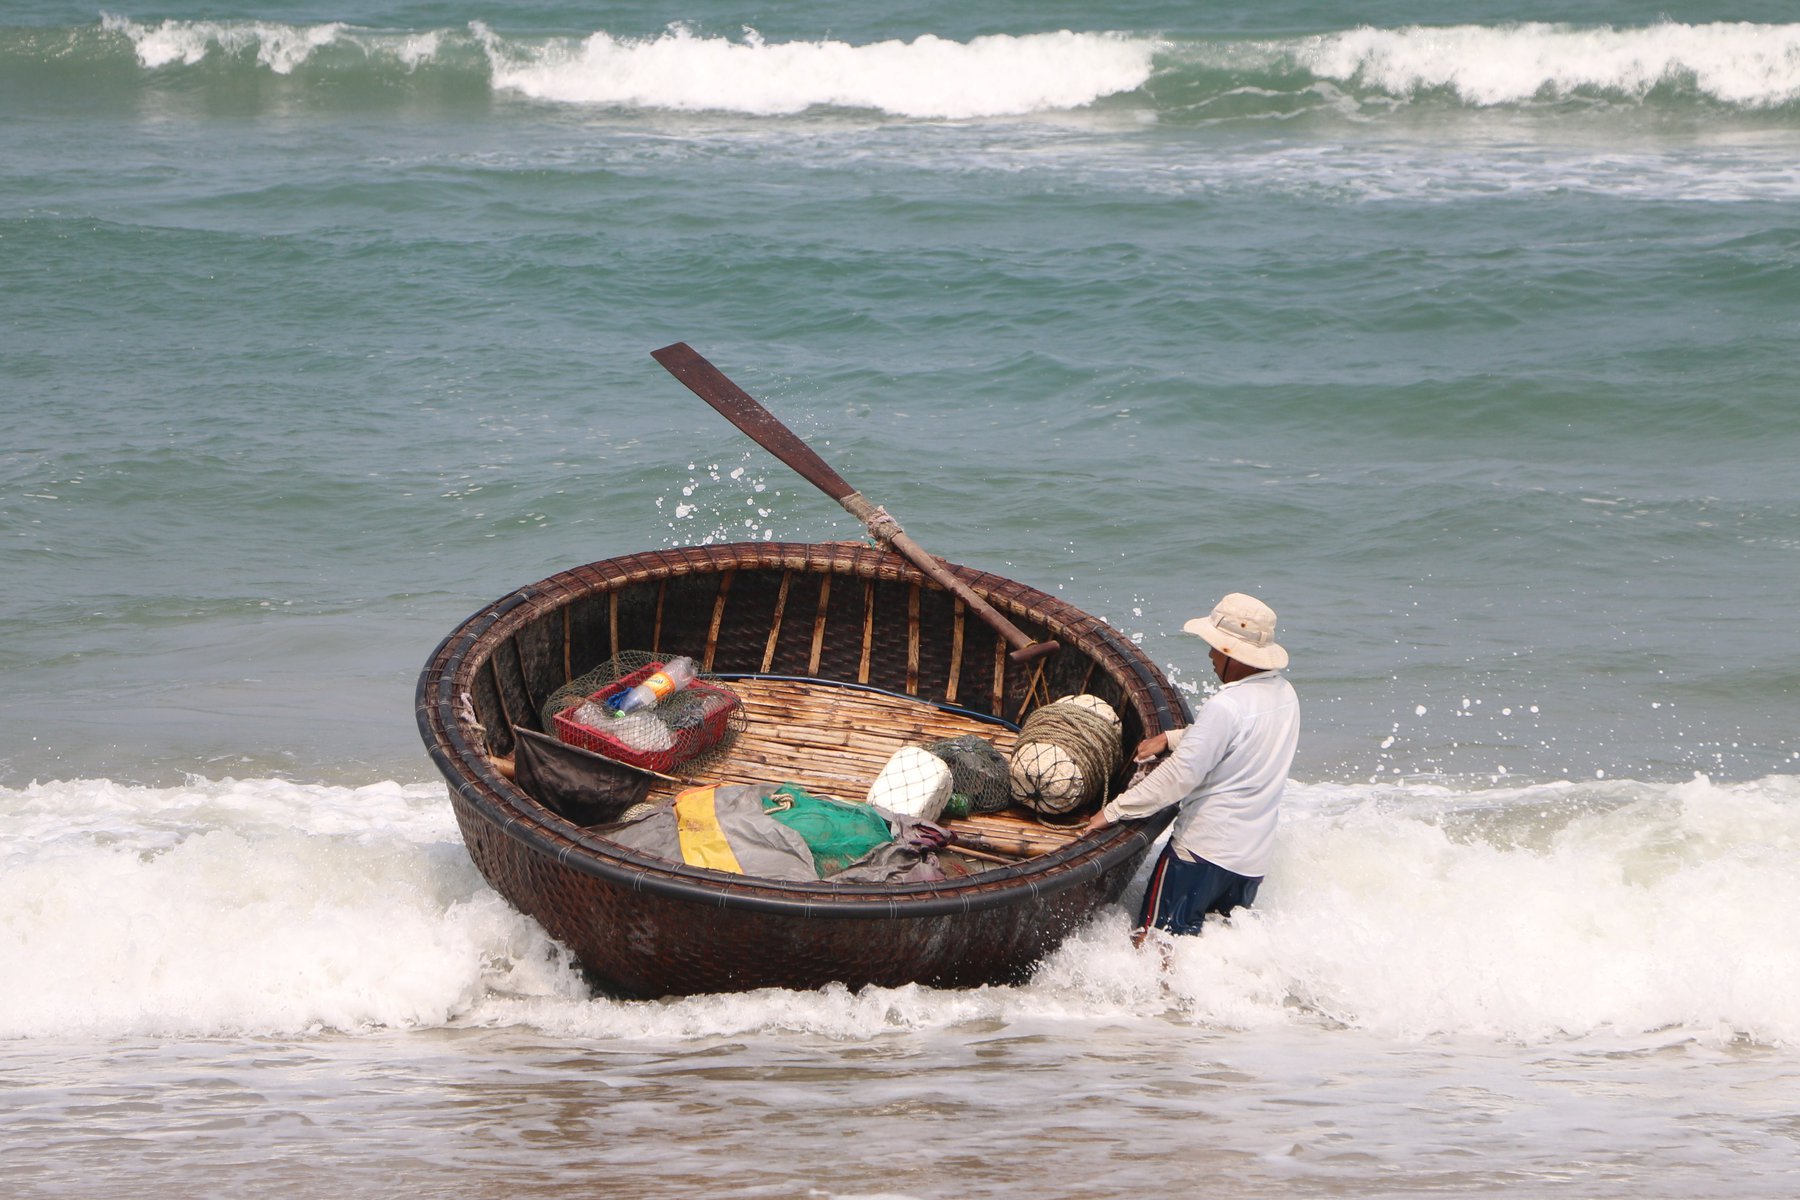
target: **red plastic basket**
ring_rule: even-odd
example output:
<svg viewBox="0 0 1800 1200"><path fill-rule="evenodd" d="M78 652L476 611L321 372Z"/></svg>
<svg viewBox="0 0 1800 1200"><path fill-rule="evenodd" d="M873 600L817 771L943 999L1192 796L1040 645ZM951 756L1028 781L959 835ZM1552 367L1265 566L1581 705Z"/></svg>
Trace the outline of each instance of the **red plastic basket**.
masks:
<svg viewBox="0 0 1800 1200"><path fill-rule="evenodd" d="M727 687L696 679L678 694L689 698L682 704L691 710L699 700L699 721L685 728L669 729L674 744L667 749L645 750L631 746L607 730L580 722L572 715L581 705L574 704L553 716L556 735L564 742L640 768L667 773L721 741L727 734L733 714L741 707L741 699ZM663 662L652 662L587 697L605 707L609 700L665 668Z"/></svg>

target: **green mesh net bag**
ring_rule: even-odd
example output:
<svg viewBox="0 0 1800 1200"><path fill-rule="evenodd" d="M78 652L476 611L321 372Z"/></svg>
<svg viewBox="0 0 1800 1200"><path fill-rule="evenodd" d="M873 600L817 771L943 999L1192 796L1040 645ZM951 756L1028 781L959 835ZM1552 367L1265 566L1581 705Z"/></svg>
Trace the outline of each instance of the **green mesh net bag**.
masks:
<svg viewBox="0 0 1800 1200"><path fill-rule="evenodd" d="M800 833L812 852L821 878L843 870L877 847L894 840L887 822L871 805L811 794L795 784L784 784L763 802L765 814Z"/></svg>
<svg viewBox="0 0 1800 1200"><path fill-rule="evenodd" d="M968 734L928 744L925 749L949 765L952 775L952 798L944 816L995 812L1007 807L1010 802L1009 763L999 750L978 735Z"/></svg>

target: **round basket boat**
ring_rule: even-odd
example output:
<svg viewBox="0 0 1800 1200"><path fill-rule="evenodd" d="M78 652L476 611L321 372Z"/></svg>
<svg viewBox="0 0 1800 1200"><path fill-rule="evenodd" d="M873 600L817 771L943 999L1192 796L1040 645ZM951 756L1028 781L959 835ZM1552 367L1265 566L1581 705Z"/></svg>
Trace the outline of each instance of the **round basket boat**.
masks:
<svg viewBox="0 0 1800 1200"><path fill-rule="evenodd" d="M1063 695L1098 695L1120 713L1126 746L1191 719L1180 693L1129 639L1094 616L1024 584L947 563L978 596L1034 637L1059 640L1060 652L1021 665L1010 660L1007 644L958 600L897 554L858 543L746 543L650 551L578 567L516 591L468 618L435 649L419 680L416 715L424 742L447 781L467 852L493 887L570 949L594 984L614 996L647 997L779 987L919 983L953 987L1017 981L1096 909L1116 899L1171 816L1112 826L1098 834L1020 826L1011 861L937 883L888 884L775 881L695 867L635 852L550 810L509 781L496 762L511 754L517 729L539 730L541 705L555 690L622 650L685 654L743 696L750 727L720 760L707 766L708 781L803 781L809 789L858 799L893 750L976 728L1004 742L1032 710ZM1008 844L1004 818L972 818L957 840Z"/></svg>

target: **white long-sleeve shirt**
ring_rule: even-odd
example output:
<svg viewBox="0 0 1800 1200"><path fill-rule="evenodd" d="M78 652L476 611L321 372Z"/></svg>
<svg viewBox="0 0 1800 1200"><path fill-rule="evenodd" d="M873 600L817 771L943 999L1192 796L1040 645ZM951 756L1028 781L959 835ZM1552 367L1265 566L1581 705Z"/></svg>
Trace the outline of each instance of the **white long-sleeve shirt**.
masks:
<svg viewBox="0 0 1800 1200"><path fill-rule="evenodd" d="M1171 844L1180 857L1204 860L1244 876L1262 877L1272 856L1279 806L1297 743L1300 707L1293 687L1279 672L1265 671L1225 685L1205 703L1192 726L1167 731L1171 754L1145 778L1104 805L1109 821L1146 817L1175 803L1183 806L1171 832Z"/></svg>

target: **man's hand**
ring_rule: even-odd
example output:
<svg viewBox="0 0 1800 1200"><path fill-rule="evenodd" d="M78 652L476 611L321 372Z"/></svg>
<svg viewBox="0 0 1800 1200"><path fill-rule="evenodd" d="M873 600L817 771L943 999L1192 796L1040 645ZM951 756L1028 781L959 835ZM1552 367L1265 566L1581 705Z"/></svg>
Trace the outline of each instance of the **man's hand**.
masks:
<svg viewBox="0 0 1800 1200"><path fill-rule="evenodd" d="M1140 742L1137 747L1134 762L1141 763L1147 762L1168 751L1168 740L1166 734L1160 733Z"/></svg>
<svg viewBox="0 0 1800 1200"><path fill-rule="evenodd" d="M1091 816L1084 825L1082 831L1083 836L1097 832L1108 827L1113 823L1106 816L1103 808Z"/></svg>

